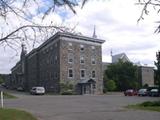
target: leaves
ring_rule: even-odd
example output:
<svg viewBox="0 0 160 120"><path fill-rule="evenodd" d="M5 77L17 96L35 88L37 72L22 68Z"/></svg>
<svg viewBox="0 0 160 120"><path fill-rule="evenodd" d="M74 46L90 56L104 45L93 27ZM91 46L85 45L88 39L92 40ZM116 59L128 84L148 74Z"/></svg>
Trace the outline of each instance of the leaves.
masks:
<svg viewBox="0 0 160 120"><path fill-rule="evenodd" d="M118 63L110 64L105 72L105 73L107 76L109 80L114 80L116 84L117 88L117 90L122 90L120 91L125 90L131 88L137 88L139 86L138 83L137 68L138 67L129 62L125 62L119 61Z"/></svg>

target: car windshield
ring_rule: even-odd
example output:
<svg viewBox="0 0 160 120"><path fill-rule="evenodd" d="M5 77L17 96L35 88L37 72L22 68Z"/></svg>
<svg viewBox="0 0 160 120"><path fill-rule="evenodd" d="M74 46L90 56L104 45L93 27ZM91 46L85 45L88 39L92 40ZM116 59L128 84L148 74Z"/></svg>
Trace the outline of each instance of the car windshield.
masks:
<svg viewBox="0 0 160 120"><path fill-rule="evenodd" d="M38 91L43 91L45 89L41 88L37 88Z"/></svg>
<svg viewBox="0 0 160 120"><path fill-rule="evenodd" d="M151 92L158 92L158 89L152 89Z"/></svg>
<svg viewBox="0 0 160 120"><path fill-rule="evenodd" d="M140 89L139 92L143 92L147 91L147 89Z"/></svg>
<svg viewBox="0 0 160 120"><path fill-rule="evenodd" d="M128 92L133 92L133 90L131 89L129 90L126 91Z"/></svg>

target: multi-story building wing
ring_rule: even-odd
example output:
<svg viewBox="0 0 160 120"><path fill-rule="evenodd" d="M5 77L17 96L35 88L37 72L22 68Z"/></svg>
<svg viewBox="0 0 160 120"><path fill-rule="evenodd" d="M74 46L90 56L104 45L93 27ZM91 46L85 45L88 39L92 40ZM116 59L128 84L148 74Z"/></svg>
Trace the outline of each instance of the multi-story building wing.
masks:
<svg viewBox="0 0 160 120"><path fill-rule="evenodd" d="M29 90L31 87L36 86L44 86L47 92L48 91L58 93L60 92L60 83L68 83L73 84L75 92L79 94L101 94L103 89L102 70L102 53L101 44L105 41L96 38L92 38L78 35L74 35L69 33L64 33L58 32L53 36L37 48L31 51L29 54L25 55L25 58L21 59L20 64L20 68L22 67L22 63L25 64L24 67L24 71L20 70L22 80L26 90ZM12 71L13 76L19 76L17 71L19 67L16 65ZM14 78L14 84L16 87L18 83L16 78Z"/></svg>

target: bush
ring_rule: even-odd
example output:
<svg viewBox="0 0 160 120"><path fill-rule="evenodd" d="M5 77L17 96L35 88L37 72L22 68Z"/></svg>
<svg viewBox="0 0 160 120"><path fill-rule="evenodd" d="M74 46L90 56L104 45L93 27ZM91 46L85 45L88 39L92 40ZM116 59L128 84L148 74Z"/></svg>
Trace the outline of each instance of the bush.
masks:
<svg viewBox="0 0 160 120"><path fill-rule="evenodd" d="M109 91L114 91L116 88L116 84L114 80L108 80L106 84L106 89Z"/></svg>
<svg viewBox="0 0 160 120"><path fill-rule="evenodd" d="M73 89L73 84L66 82L68 83L62 83L60 84L61 90L61 95L73 95L74 94Z"/></svg>
<svg viewBox="0 0 160 120"><path fill-rule="evenodd" d="M65 91L60 94L62 95L74 95L73 92L74 91Z"/></svg>

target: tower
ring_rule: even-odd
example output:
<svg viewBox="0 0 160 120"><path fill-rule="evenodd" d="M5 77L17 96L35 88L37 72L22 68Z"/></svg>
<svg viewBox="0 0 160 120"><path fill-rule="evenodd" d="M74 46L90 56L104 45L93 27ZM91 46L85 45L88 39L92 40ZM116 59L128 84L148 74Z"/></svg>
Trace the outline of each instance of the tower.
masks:
<svg viewBox="0 0 160 120"><path fill-rule="evenodd" d="M22 48L20 58L22 61L24 59L26 54L27 54L27 50L25 44L24 45L24 41L23 39L21 46L21 50Z"/></svg>

